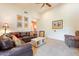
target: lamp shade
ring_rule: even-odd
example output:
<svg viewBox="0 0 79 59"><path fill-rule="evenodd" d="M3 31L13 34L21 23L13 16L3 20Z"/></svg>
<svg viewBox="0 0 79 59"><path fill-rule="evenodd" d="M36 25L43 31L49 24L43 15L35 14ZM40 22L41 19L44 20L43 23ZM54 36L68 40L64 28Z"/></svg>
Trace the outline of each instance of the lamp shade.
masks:
<svg viewBox="0 0 79 59"><path fill-rule="evenodd" d="M9 27L8 23L4 23L3 26L4 29L5 27L8 28L9 28Z"/></svg>

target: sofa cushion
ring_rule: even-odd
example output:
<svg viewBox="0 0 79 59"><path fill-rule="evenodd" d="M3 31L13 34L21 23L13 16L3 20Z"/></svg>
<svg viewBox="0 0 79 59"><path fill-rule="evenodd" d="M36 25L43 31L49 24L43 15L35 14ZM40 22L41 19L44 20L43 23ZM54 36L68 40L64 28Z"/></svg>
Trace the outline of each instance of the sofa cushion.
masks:
<svg viewBox="0 0 79 59"><path fill-rule="evenodd" d="M17 38L21 37L21 33L19 32L15 32L11 33L11 34L16 36Z"/></svg>
<svg viewBox="0 0 79 59"><path fill-rule="evenodd" d="M26 32L26 36L30 36L30 32Z"/></svg>
<svg viewBox="0 0 79 59"><path fill-rule="evenodd" d="M8 33L4 35L6 35L6 36L12 39L11 33Z"/></svg>
<svg viewBox="0 0 79 59"><path fill-rule="evenodd" d="M26 36L26 32L21 32L21 37Z"/></svg>
<svg viewBox="0 0 79 59"><path fill-rule="evenodd" d="M19 46L25 44L25 42L21 40L14 35L12 35L12 38L15 43L16 46Z"/></svg>
<svg viewBox="0 0 79 59"><path fill-rule="evenodd" d="M31 41L31 37L30 36L27 36L20 38L26 43Z"/></svg>
<svg viewBox="0 0 79 59"><path fill-rule="evenodd" d="M0 39L0 50L6 50L11 48L14 47L14 43L9 37L3 36L4 37Z"/></svg>

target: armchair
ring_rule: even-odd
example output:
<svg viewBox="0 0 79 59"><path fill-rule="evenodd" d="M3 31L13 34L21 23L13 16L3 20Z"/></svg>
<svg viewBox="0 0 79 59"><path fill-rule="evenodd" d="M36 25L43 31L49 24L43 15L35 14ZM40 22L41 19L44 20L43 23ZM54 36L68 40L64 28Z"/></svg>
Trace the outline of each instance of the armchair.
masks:
<svg viewBox="0 0 79 59"><path fill-rule="evenodd" d="M79 36L66 35L64 35L65 37L65 43L70 47L79 48Z"/></svg>

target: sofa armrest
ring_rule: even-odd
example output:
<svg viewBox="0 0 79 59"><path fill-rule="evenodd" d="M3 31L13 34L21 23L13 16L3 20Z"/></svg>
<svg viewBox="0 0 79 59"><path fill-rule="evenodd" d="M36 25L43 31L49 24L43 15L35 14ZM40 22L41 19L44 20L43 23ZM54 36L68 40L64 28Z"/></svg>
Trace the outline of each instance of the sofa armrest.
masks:
<svg viewBox="0 0 79 59"><path fill-rule="evenodd" d="M69 35L63 35L65 36L65 40L70 40L68 39L73 40L75 39L75 36Z"/></svg>
<svg viewBox="0 0 79 59"><path fill-rule="evenodd" d="M9 50L4 51L0 51L0 55L3 56L32 56L33 55L32 46L30 43L27 43L21 46L16 47Z"/></svg>
<svg viewBox="0 0 79 59"><path fill-rule="evenodd" d="M79 36L75 36L75 38L74 36L75 40L79 40Z"/></svg>

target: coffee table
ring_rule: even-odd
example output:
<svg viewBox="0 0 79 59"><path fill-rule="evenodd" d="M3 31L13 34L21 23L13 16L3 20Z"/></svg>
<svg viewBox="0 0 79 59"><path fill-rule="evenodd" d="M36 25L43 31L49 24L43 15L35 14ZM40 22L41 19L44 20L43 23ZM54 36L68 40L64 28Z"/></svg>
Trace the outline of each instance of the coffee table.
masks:
<svg viewBox="0 0 79 59"><path fill-rule="evenodd" d="M31 39L32 44L34 47L38 47L44 44L45 44L45 37L39 37Z"/></svg>

